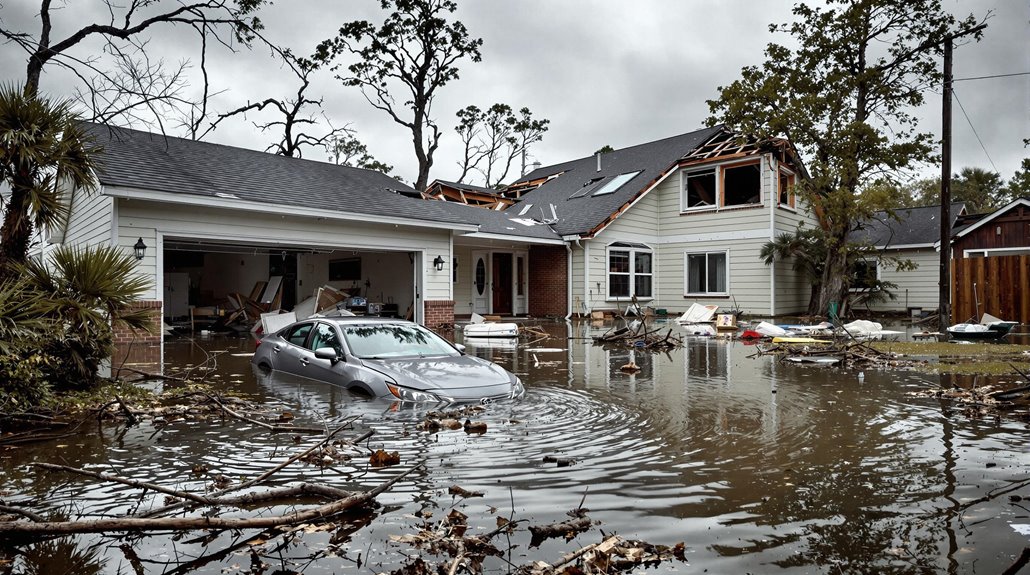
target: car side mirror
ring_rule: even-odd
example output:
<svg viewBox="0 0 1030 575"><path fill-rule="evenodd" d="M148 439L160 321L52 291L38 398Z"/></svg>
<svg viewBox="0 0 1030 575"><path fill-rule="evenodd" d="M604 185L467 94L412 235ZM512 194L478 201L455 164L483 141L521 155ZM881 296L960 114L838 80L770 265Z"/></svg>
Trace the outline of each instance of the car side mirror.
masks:
<svg viewBox="0 0 1030 575"><path fill-rule="evenodd" d="M464 353L466 349L466 346L462 344L457 344L457 343L453 345L458 351Z"/></svg>
<svg viewBox="0 0 1030 575"><path fill-rule="evenodd" d="M329 360L333 365L341 359L339 355L335 349L330 347L322 347L314 350L314 354L317 359L322 359Z"/></svg>

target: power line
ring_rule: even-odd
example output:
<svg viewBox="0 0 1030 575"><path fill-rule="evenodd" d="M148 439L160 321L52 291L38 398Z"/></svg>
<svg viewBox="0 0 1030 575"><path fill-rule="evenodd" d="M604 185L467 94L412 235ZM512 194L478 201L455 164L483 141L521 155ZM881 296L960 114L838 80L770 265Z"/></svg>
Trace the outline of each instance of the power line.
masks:
<svg viewBox="0 0 1030 575"><path fill-rule="evenodd" d="M995 172L1000 174L1000 172L994 163L984 144L972 123L953 87L952 88L951 92L961 110L976 138L992 166Z"/></svg>
<svg viewBox="0 0 1030 575"><path fill-rule="evenodd" d="M954 82L987 79L1019 76L1030 75L1030 72L1020 72L1018 73L1014 73L991 75L974 77L960 78L951 80Z"/></svg>

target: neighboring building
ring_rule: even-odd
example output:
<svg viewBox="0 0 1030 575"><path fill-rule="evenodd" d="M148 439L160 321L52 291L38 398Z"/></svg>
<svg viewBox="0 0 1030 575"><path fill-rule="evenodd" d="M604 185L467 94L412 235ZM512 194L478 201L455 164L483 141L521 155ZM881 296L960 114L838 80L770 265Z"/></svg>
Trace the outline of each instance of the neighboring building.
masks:
<svg viewBox="0 0 1030 575"><path fill-rule="evenodd" d="M917 267L912 270L899 271L890 266L884 266L875 261L867 261L865 266L876 268L868 271L880 280L897 284L893 291L896 298L868 304L868 309L881 312L894 311L908 312L915 309L936 310L939 306L940 253L938 249L941 231L940 220L940 205L895 210L893 216L886 212L878 212L857 231L850 236L850 240L865 243L874 247L885 256L911 261ZM953 228L966 213L965 202L952 203L950 213Z"/></svg>
<svg viewBox="0 0 1030 575"><path fill-rule="evenodd" d="M980 317L984 312L1009 320L1030 324L1030 264L1030 198L1023 197L1015 200L991 213L963 218L957 224L952 237L953 263L952 278L952 321L957 322Z"/></svg>
<svg viewBox="0 0 1030 575"><path fill-rule="evenodd" d="M791 146L784 140L754 142L718 126L534 170L507 188L506 193L518 192L520 201L506 211L547 222L571 248L572 311L576 313L625 308L635 296L640 303L678 313L694 302L742 308L748 313L778 315L805 311L811 287L786 261L767 266L758 256L763 245L781 233L793 231L800 224L817 225L813 214L793 193L794 182L804 174Z"/></svg>
<svg viewBox="0 0 1030 575"><path fill-rule="evenodd" d="M87 245L146 246L138 269L153 285L141 305L160 310L165 318L182 317L194 306L224 306L228 294L251 294L262 281L282 282L277 304L286 310L327 283L433 327L473 313L562 317L597 310L624 309L634 296L642 304L678 313L694 302L736 306L756 315L803 312L811 289L784 261L768 267L758 257L762 244L802 223L815 226L815 218L793 193L793 184L804 173L787 141L754 142L718 126L536 170L501 192L438 181L428 193L435 201L383 173L89 123L88 128L104 149L97 193L75 190L66 195L71 214L63 228L51 231L50 242Z"/></svg>

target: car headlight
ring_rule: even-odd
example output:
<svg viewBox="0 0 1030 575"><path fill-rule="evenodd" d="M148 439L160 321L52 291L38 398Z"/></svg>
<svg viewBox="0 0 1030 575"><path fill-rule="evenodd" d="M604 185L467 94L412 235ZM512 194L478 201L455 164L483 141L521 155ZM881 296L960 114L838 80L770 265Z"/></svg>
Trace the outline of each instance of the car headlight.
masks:
<svg viewBox="0 0 1030 575"><path fill-rule="evenodd" d="M522 396L525 392L525 388L520 379L516 377L512 385L512 390L509 398L517 398Z"/></svg>
<svg viewBox="0 0 1030 575"><path fill-rule="evenodd" d="M440 402L445 400L434 394L427 392L415 390L388 383L387 387L394 396L402 401L427 402Z"/></svg>

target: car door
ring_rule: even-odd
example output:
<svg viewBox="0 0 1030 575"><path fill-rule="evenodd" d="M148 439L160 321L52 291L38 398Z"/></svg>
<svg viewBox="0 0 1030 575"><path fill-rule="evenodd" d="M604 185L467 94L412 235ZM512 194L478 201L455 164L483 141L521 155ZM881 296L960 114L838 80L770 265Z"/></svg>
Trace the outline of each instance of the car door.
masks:
<svg viewBox="0 0 1030 575"><path fill-rule="evenodd" d="M345 374L347 365L344 359L344 352L342 344L342 339L335 325L328 322L317 322L311 334L309 341L310 360L304 367L306 377L337 385L344 386L352 379ZM332 348L336 353L339 359L335 361L314 357L314 351L320 348Z"/></svg>
<svg viewBox="0 0 1030 575"><path fill-rule="evenodd" d="M273 352L276 353L276 362L274 368L284 372L299 375L306 375L305 368L313 356L307 346L309 337L314 327L314 322L306 322L296 324L286 330L283 336L284 342L276 344L279 349L273 348Z"/></svg>

